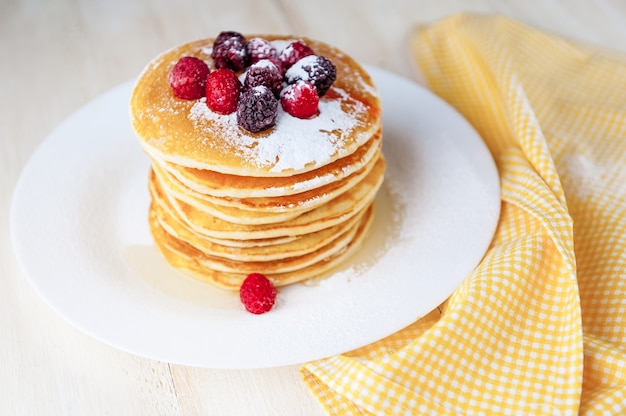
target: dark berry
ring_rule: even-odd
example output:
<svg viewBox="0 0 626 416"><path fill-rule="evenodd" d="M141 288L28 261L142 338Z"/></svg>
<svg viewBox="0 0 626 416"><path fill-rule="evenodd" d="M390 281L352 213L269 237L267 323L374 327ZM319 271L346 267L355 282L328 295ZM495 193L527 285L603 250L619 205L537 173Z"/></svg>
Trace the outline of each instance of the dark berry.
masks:
<svg viewBox="0 0 626 416"><path fill-rule="evenodd" d="M248 311L254 314L262 314L271 310L275 302L277 291L269 279L262 274L258 273L252 273L245 278L240 288L240 299L247 311Z"/></svg>
<svg viewBox="0 0 626 416"><path fill-rule="evenodd" d="M217 69L209 74L206 80L206 105L212 110L218 113L225 114L229 114L237 110L238 99L241 91L241 84L235 72L230 69Z"/></svg>
<svg viewBox="0 0 626 416"><path fill-rule="evenodd" d="M300 80L286 87L281 94L281 104L284 111L295 117L304 119L314 117L318 112L319 97L315 87L312 83Z"/></svg>
<svg viewBox="0 0 626 416"><path fill-rule="evenodd" d="M244 82L244 86L247 88L251 88L260 85L264 85L269 88L277 97L282 89L282 75L276 65L267 59L262 59L248 68Z"/></svg>
<svg viewBox="0 0 626 416"><path fill-rule="evenodd" d="M238 123L241 127L250 132L259 132L273 126L276 121L278 105L278 101L270 89L265 86L261 85L244 90L240 96L237 111L237 115Z"/></svg>
<svg viewBox="0 0 626 416"><path fill-rule="evenodd" d="M277 51L271 43L265 39L259 37L255 37L248 40L247 45L247 49L251 64L253 64L263 59L274 58L278 57Z"/></svg>
<svg viewBox="0 0 626 416"><path fill-rule="evenodd" d="M286 71L285 78L289 84L293 83L299 80L308 81L314 84L320 97L326 93L336 78L336 67L330 60L322 56L311 55L303 58Z"/></svg>
<svg viewBox="0 0 626 416"><path fill-rule="evenodd" d="M266 59L270 61L277 67L282 78L283 77L284 77L286 70L282 62L278 57L270 57Z"/></svg>
<svg viewBox="0 0 626 416"><path fill-rule="evenodd" d="M178 98L188 100L193 100L198 99L204 96L205 92L206 79L210 72L208 65L203 61L195 57L187 56L180 59L172 68L168 76L168 80L174 94Z"/></svg>
<svg viewBox="0 0 626 416"><path fill-rule="evenodd" d="M285 69L287 69L301 59L307 56L314 54L313 50L305 43L301 40L297 40L290 43L283 49L279 55L279 59L281 60Z"/></svg>
<svg viewBox="0 0 626 416"><path fill-rule="evenodd" d="M246 45L246 41L242 34L232 31L226 31L219 34L214 43L212 53L211 55L215 62L216 68L229 68L235 71L241 71L247 66L249 59Z"/></svg>

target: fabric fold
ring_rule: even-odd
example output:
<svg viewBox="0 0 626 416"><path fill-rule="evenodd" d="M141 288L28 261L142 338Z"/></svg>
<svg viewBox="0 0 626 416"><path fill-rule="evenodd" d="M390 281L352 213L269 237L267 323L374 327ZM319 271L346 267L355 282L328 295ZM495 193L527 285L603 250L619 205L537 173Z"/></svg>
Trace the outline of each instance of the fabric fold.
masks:
<svg viewBox="0 0 626 416"><path fill-rule="evenodd" d="M460 14L412 31L410 49L430 89L453 106L475 127L493 154L500 175L502 191L501 217L492 243L482 262L442 306L407 328L373 344L343 355L305 364L302 368L303 378L329 414L562 414L626 412L626 162L626 55L565 39L517 23L504 17Z"/></svg>

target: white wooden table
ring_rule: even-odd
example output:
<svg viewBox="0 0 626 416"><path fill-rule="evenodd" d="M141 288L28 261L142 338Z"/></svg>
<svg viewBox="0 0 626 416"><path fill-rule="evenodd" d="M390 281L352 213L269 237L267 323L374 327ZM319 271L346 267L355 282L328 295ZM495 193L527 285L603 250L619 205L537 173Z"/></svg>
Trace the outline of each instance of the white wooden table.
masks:
<svg viewBox="0 0 626 416"><path fill-rule="evenodd" d="M165 49L192 39L212 36L225 29L248 33L292 33L315 38L338 46L363 63L377 66L419 81L405 42L411 28L460 11L502 14L558 34L626 51L626 2L618 0L491 0L315 1L193 0L169 1L96 0L3 0L0 4L0 189L0 415L321 415L323 410L301 380L297 366L256 370L213 370L186 367L147 359L116 350L93 339L66 323L31 289L17 265L9 237L9 213L11 197L22 167L47 134L76 108L109 89L136 76L150 58Z"/></svg>

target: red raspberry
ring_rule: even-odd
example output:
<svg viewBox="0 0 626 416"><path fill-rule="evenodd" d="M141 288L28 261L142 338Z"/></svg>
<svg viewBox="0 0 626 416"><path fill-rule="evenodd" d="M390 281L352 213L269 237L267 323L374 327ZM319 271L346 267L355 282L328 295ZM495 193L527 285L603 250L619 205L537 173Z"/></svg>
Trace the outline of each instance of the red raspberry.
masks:
<svg viewBox="0 0 626 416"><path fill-rule="evenodd" d="M212 53L211 55L215 62L216 68L229 68L235 71L241 71L247 66L249 59L246 43L244 36L238 32L226 31L219 34L214 43Z"/></svg>
<svg viewBox="0 0 626 416"><path fill-rule="evenodd" d="M261 314L267 312L273 307L277 293L275 288L271 282L262 274L258 273L252 273L246 277L240 288L240 301L245 305L246 310L254 314Z"/></svg>
<svg viewBox="0 0 626 416"><path fill-rule="evenodd" d="M315 116L318 112L319 97L315 86L309 82L300 80L295 83L290 85L283 90L281 94L281 104L284 111L293 116L298 118L305 119Z"/></svg>
<svg viewBox="0 0 626 416"><path fill-rule="evenodd" d="M277 51L271 43L265 39L259 37L255 37L248 40L247 45L248 54L250 58L250 62L253 64L263 59L275 58L279 57Z"/></svg>
<svg viewBox="0 0 626 416"><path fill-rule="evenodd" d="M206 103L209 108L214 111L221 114L229 114L237 110L237 105L241 88L241 83L233 70L229 69L217 69L209 74L206 80Z"/></svg>
<svg viewBox="0 0 626 416"><path fill-rule="evenodd" d="M282 88L282 75L277 67L269 59L262 59L248 68L244 82L244 86L247 88L251 88L260 85L265 85L273 92L275 96L278 96Z"/></svg>
<svg viewBox="0 0 626 416"><path fill-rule="evenodd" d="M193 100L201 98L205 93L205 86L207 78L210 72L208 65L203 61L195 57L187 56L180 59L172 68L168 76L168 80L174 94L178 98L188 100Z"/></svg>
<svg viewBox="0 0 626 416"><path fill-rule="evenodd" d="M279 58L283 64L285 70L292 66L294 64L301 59L309 55L313 55L315 53L313 51L307 44L300 40L292 42L285 47L280 53Z"/></svg>

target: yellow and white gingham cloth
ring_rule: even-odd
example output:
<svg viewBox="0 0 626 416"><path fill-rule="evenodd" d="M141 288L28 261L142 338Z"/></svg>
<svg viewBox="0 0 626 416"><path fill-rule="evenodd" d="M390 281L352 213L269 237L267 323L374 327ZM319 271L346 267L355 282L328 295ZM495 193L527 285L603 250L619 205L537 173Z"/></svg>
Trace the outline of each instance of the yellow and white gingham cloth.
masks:
<svg viewBox="0 0 626 416"><path fill-rule="evenodd" d="M431 26L416 29L411 38L411 50L430 88L462 113L481 134L496 160L502 184L501 218L493 241L482 263L441 308L394 335L353 352L304 365L301 375L329 414L348 415L390 414L478 415L511 414L523 415L626 414L626 55L577 43L538 31L505 18L462 14L453 16Z"/></svg>

